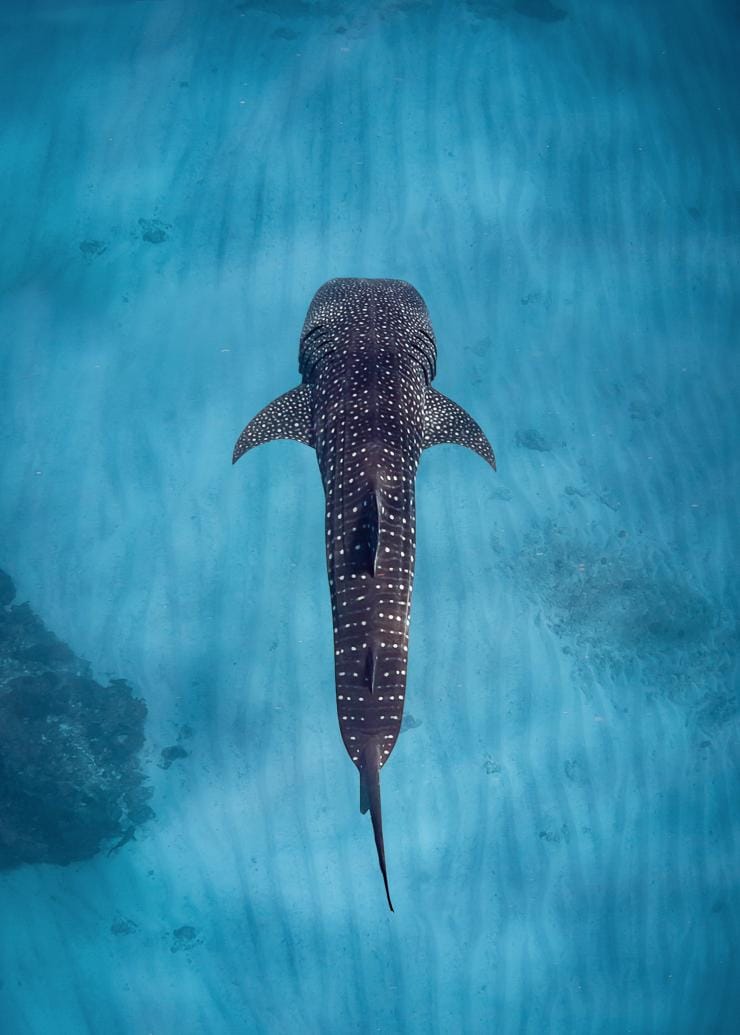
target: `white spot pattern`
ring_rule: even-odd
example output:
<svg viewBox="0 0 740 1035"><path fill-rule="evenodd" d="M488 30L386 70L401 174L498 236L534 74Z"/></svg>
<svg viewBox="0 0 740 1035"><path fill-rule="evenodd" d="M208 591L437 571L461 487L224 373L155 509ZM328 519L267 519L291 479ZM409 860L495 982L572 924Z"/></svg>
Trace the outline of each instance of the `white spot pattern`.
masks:
<svg viewBox="0 0 740 1035"><path fill-rule="evenodd" d="M293 438L315 447L326 497L326 554L333 613L337 707L341 734L349 755L359 767L364 746L371 740L382 743L381 767L387 760L400 732L404 699L415 550L415 476L423 447L453 441L475 450L495 468L494 453L481 429L464 410L429 386L436 372L436 343L426 307L416 289L402 280L340 278L324 283L312 300L302 329L299 364L304 383L264 408L244 429L234 449L234 461L251 447L276 438ZM383 700L398 701L391 713L384 710Z"/></svg>
<svg viewBox="0 0 740 1035"><path fill-rule="evenodd" d="M311 388L307 385L301 385L296 388L283 394L261 410L247 425L237 440L232 457L233 464L246 452L256 446L272 440L283 439L294 439L314 447L312 400Z"/></svg>

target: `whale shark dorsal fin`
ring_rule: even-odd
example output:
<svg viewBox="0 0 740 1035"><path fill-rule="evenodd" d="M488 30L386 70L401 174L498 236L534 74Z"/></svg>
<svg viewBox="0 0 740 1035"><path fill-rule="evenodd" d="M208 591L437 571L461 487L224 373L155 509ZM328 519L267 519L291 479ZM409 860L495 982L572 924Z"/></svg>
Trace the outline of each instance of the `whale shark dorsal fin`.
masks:
<svg viewBox="0 0 740 1035"><path fill-rule="evenodd" d="M466 411L450 399L431 387L426 388L424 415L425 421L423 449L439 444L459 444L472 450L482 457L496 471L496 462L493 448L480 427Z"/></svg>
<svg viewBox="0 0 740 1035"><path fill-rule="evenodd" d="M377 487L369 497L368 504L367 525L368 523L368 542L370 555L371 573L374 579L376 575L378 556L380 544L380 511L381 507L378 496Z"/></svg>
<svg viewBox="0 0 740 1035"><path fill-rule="evenodd" d="M365 677L369 694L373 696L375 692L377 664L377 653L375 647L371 644L367 651L365 663Z"/></svg>
<svg viewBox="0 0 740 1035"><path fill-rule="evenodd" d="M232 457L232 463L236 462L243 454L254 447L270 441L282 439L293 439L314 447L313 411L311 389L309 385L303 384L278 397L260 411L246 426L237 440Z"/></svg>

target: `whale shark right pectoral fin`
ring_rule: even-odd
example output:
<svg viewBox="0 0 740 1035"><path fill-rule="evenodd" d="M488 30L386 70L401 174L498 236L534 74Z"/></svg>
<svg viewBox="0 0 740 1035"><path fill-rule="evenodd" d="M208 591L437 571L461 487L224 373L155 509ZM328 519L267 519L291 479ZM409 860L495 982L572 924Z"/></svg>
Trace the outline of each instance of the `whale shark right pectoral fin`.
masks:
<svg viewBox="0 0 740 1035"><path fill-rule="evenodd" d="M308 384L303 384L278 397L260 411L246 426L237 440L233 452L232 463L236 462L243 454L254 447L270 441L281 439L294 439L315 448L315 440L313 424L313 412L311 388Z"/></svg>
<svg viewBox="0 0 740 1035"><path fill-rule="evenodd" d="M425 449L434 445L447 443L465 446L478 454L496 471L496 462L493 449L485 434L475 420L461 406L429 386L426 390L424 413L425 421L424 437L422 448Z"/></svg>

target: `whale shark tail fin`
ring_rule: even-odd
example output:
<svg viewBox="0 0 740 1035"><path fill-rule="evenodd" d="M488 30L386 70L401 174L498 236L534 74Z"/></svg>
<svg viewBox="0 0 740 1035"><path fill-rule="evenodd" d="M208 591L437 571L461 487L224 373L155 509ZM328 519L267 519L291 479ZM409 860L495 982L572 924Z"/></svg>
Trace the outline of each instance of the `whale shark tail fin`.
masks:
<svg viewBox="0 0 740 1035"><path fill-rule="evenodd" d="M390 896L385 857L382 824L379 771L380 767L380 746L376 739L372 738L363 750L361 755L360 774L360 808L362 813L370 812L379 864L384 883L387 900L390 910L395 911Z"/></svg>
<svg viewBox="0 0 740 1035"><path fill-rule="evenodd" d="M312 399L310 385L303 384L278 397L260 411L246 426L237 440L232 455L233 464L247 451L266 442L281 439L294 439L315 448Z"/></svg>

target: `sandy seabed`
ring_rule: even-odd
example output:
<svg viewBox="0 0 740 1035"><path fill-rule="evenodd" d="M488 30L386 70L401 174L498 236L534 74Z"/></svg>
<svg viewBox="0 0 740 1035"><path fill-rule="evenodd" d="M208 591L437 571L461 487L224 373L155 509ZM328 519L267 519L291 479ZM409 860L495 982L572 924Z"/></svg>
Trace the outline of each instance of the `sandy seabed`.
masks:
<svg viewBox="0 0 740 1035"><path fill-rule="evenodd" d="M1 425L0 564L35 611L103 680L125 677L149 707L145 758L156 816L116 853L66 867L32 866L0 874L0 1027L4 1035L229 1035L237 1032L729 1035L740 1011L738 752L738 278L740 274L740 22L731 3L718 0L313 3L99 2L5 2L0 13ZM499 461L497 476L475 455L443 446L424 455L418 477L418 546L405 731L383 776L385 839L396 914L387 912L368 820L359 815L356 778L336 726L320 480L312 452L293 442L265 446L231 469L231 446L246 420L297 380L297 338L310 295L330 276L404 277L425 295L440 345L436 386L468 409L488 431ZM163 767L161 752L181 742L188 752Z"/></svg>

